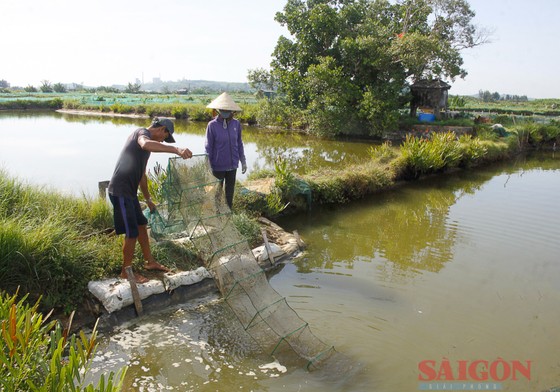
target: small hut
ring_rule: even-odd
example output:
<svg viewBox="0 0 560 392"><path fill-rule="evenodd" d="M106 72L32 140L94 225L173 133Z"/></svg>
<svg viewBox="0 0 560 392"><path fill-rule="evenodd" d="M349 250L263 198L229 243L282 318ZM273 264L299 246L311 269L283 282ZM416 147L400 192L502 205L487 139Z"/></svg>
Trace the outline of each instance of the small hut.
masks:
<svg viewBox="0 0 560 392"><path fill-rule="evenodd" d="M448 95L448 91L451 87L450 85L439 79L431 80L424 79L416 82L411 86L412 99L410 105L410 117L416 117L417 108L432 111L437 120L441 118L441 111L447 111Z"/></svg>

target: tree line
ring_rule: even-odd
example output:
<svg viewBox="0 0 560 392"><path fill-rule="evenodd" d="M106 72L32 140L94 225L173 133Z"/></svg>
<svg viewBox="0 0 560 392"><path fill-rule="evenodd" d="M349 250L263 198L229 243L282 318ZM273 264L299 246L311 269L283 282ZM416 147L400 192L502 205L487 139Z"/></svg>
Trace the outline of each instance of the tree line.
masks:
<svg viewBox="0 0 560 392"><path fill-rule="evenodd" d="M527 102L529 98L525 95L515 95L505 94L501 95L497 92L492 93L487 90L479 90L478 96L481 101L486 102L508 101L517 102Z"/></svg>

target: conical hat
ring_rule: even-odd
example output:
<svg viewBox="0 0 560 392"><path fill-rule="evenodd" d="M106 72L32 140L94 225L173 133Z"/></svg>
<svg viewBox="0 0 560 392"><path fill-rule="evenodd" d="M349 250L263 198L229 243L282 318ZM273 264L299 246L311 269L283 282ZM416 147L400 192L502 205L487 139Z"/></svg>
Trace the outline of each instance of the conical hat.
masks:
<svg viewBox="0 0 560 392"><path fill-rule="evenodd" d="M206 107L212 109L217 109L235 111L243 111L233 100L226 92L224 92L210 103Z"/></svg>

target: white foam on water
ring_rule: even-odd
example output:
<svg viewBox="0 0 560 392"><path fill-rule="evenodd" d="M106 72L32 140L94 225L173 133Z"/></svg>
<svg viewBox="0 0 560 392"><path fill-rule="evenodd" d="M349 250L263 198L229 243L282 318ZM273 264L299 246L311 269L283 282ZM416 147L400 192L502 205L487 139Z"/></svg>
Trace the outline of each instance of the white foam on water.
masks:
<svg viewBox="0 0 560 392"><path fill-rule="evenodd" d="M287 372L287 368L279 363L278 361L275 361L270 363L262 365L259 365L259 369L263 370L264 369L274 369L282 373L286 373Z"/></svg>

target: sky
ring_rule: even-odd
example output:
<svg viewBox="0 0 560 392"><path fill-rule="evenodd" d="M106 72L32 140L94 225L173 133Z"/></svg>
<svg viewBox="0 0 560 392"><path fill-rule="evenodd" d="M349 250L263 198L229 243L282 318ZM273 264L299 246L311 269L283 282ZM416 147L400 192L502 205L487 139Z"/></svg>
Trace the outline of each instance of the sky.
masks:
<svg viewBox="0 0 560 392"><path fill-rule="evenodd" d="M0 46L2 53L0 64L0 78L9 82L11 86L40 86L43 79L53 83L76 83L93 86L134 83L136 79L149 83L154 78L169 81L184 79L235 82L246 82L247 70L258 68L269 68L272 53L280 35L288 35L287 30L274 21L275 14L283 9L287 0L239 0L235 2L223 0L95 0L0 0ZM560 63L560 31L557 27L557 19L560 14L560 0L469 0L471 7L476 13L474 23L491 31L490 43L463 52L464 66L468 73L467 78L454 80L449 94L472 95L483 89L504 94L526 95L530 98L560 98L560 78L556 74L556 64Z"/></svg>

